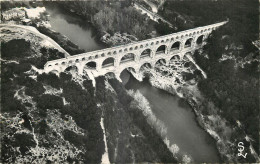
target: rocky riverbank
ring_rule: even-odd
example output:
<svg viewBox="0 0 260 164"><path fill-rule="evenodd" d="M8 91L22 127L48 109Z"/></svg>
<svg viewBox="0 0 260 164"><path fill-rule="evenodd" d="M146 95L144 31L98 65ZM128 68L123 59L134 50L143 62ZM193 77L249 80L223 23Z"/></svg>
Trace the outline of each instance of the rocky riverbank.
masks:
<svg viewBox="0 0 260 164"><path fill-rule="evenodd" d="M149 81L153 86L166 91L174 95L184 98L190 105L194 111L196 115L197 121L200 126L216 141L216 146L220 155L221 159L224 161L237 161L237 157L236 155L237 151L236 146L236 142L231 139L232 134L237 133L238 128L230 127L226 120L224 119L218 114L219 110L209 101L201 94L197 87L197 83L198 79L203 78L200 72L193 63L189 63L187 58L172 60L167 67L163 62L157 64L154 71L147 68L142 71L149 74Z"/></svg>
<svg viewBox="0 0 260 164"><path fill-rule="evenodd" d="M127 34L128 33L122 33L122 34L118 32L117 32L112 35L108 34L110 33L104 32L104 35L101 37L101 41L107 44L108 45L113 46L117 46L127 44L135 41L139 41L138 40L135 36Z"/></svg>

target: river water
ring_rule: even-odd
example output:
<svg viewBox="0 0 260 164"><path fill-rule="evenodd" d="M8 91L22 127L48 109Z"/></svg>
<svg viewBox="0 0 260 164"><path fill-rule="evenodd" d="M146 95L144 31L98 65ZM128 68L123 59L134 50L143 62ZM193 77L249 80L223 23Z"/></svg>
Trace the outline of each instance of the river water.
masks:
<svg viewBox="0 0 260 164"><path fill-rule="evenodd" d="M219 158L215 144L212 138L200 127L198 125L195 118L195 114L186 102L181 101L179 97L170 94L162 90L158 89L154 87L149 84L148 80L144 80L143 82L139 82L127 73L123 74L123 80L127 89L131 89L138 90L144 95L149 102L152 110L158 119L159 119L164 123L168 130L167 136L171 143L177 144L180 149L180 152L190 155L195 162L219 162ZM72 41L87 51L102 49L106 46L97 41L95 37L95 31L93 27L88 23L77 16L73 14L69 14L54 6L46 6L47 11L50 15L50 22L52 29L65 35Z"/></svg>
<svg viewBox="0 0 260 164"><path fill-rule="evenodd" d="M85 52L92 51L102 49L106 47L104 44L102 44L96 36L96 32L90 23L73 14L66 12L60 8L56 6L52 5L52 3L47 3L45 7L50 16L49 19L52 29L68 37L72 42L76 44L81 48L85 50L87 51Z"/></svg>

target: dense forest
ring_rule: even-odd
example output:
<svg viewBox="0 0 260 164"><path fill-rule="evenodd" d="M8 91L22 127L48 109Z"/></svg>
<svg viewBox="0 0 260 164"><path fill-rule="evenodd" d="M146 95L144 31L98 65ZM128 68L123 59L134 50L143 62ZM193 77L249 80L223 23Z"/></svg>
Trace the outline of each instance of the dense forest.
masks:
<svg viewBox="0 0 260 164"><path fill-rule="evenodd" d="M202 54L198 52L195 53L194 57L201 68L207 73L208 77L207 79L200 80L198 86L200 91L205 95L206 99L212 101L221 110L220 114L229 121L230 125L233 126L237 125L237 121L241 122L243 126L241 134L234 134L233 139L235 141L239 141L243 135L244 137L243 131L253 140L252 143L254 148L258 153L259 149L259 72L259 60L253 60L258 58L259 51L251 42L258 39L259 26L258 15L258 7L259 5L257 0L248 1L244 0L223 0L219 1L167 1L161 13L174 24L174 16L176 13L181 13L186 20L188 20L185 28L206 25L220 21L229 20L227 24L216 31L208 38L206 47L204 46ZM224 55L230 57L230 59L225 59ZM249 161L252 159L249 155ZM206 108L204 112L207 113Z"/></svg>
<svg viewBox="0 0 260 164"><path fill-rule="evenodd" d="M92 90L93 90L92 84L86 81L84 84L89 90L83 90L79 84L72 80L72 76L65 73L61 73L59 78L54 74L44 74L38 75L36 79L30 77L32 65L40 69L44 65L47 60L63 57L65 55L55 50L42 47L40 51L33 49L31 43L21 38L16 40L12 40L6 43L1 42L2 52L2 58L12 60L18 61L18 63L12 62L1 62L1 95L2 93L1 106L2 114L6 116L13 117L17 116L22 117L24 121L21 127L25 132L13 135L9 136L8 134L14 134L19 129L10 129L4 124L8 123L5 121L1 123L1 131L3 132L1 136L2 141L1 154L3 162L16 162L19 152L12 150L16 147L20 147L22 158L29 158L28 153L31 148L35 148L36 144L33 134L36 133L39 138L37 145L46 149L50 149L56 144L65 144L63 143L58 143L58 138L54 139L52 135L57 136L58 134L50 128L50 124L46 123L50 115L48 113L53 110L61 112L63 119L66 114L72 116L78 126L86 131L85 135L80 135L68 129L64 129L64 139L68 141L80 149L82 146L86 149L88 153L83 153L74 159L68 155L68 161L89 161L97 163L99 162L104 151L104 147L102 131L99 122L102 113L98 112ZM46 86L50 86L53 90L62 88L62 95L58 95L46 93ZM22 94L16 90L24 90L24 97L32 97L32 100L27 102L19 100L15 94ZM70 105L64 105L62 98L63 96ZM45 141L40 140L41 136L45 136ZM39 54L41 57L32 56L32 54ZM27 128L30 132L26 132ZM34 156L32 158L38 158Z"/></svg>

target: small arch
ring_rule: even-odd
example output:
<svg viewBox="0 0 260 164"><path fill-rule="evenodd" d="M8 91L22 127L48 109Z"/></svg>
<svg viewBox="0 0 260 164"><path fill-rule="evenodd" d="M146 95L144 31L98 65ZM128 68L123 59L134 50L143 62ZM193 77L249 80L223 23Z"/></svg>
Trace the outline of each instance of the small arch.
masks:
<svg viewBox="0 0 260 164"><path fill-rule="evenodd" d="M120 54L122 51L122 49L120 49L119 52Z"/></svg>
<svg viewBox="0 0 260 164"><path fill-rule="evenodd" d="M59 65L59 63L54 64L57 65Z"/></svg>
<svg viewBox="0 0 260 164"><path fill-rule="evenodd" d="M201 45L203 43L204 35L202 35L198 37L196 41L196 44Z"/></svg>
<svg viewBox="0 0 260 164"><path fill-rule="evenodd" d="M152 42L151 45L154 45L154 42Z"/></svg>
<svg viewBox="0 0 260 164"><path fill-rule="evenodd" d="M156 55L161 54L161 53L166 54L166 45L162 45L158 47L156 51Z"/></svg>
<svg viewBox="0 0 260 164"><path fill-rule="evenodd" d="M148 45L150 44L146 43L146 47L150 46Z"/></svg>
<svg viewBox="0 0 260 164"><path fill-rule="evenodd" d="M85 61L85 57L80 60Z"/></svg>
<svg viewBox="0 0 260 164"><path fill-rule="evenodd" d="M139 49L138 48L138 46L135 46L135 50Z"/></svg>
<svg viewBox="0 0 260 164"><path fill-rule="evenodd" d="M135 54L131 53L129 53L125 55L121 58L120 63L120 64L123 63L133 61L135 60Z"/></svg>
<svg viewBox="0 0 260 164"><path fill-rule="evenodd" d="M118 53L116 52L115 50L113 53L114 55Z"/></svg>
<svg viewBox="0 0 260 164"><path fill-rule="evenodd" d="M143 48L143 45L141 45L140 48Z"/></svg>
<svg viewBox="0 0 260 164"><path fill-rule="evenodd" d="M190 38L186 40L184 47L187 48L192 46L192 40L194 39Z"/></svg>
<svg viewBox="0 0 260 164"><path fill-rule="evenodd" d="M79 63L79 59L76 59L75 62L78 63Z"/></svg>
<svg viewBox="0 0 260 164"><path fill-rule="evenodd" d="M125 47L124 52L127 52L129 50L126 48Z"/></svg>
<svg viewBox="0 0 260 164"><path fill-rule="evenodd" d="M87 59L91 60L92 58L92 56L91 56Z"/></svg>
<svg viewBox="0 0 260 164"><path fill-rule="evenodd" d="M67 63L65 62L60 63L63 65L64 65Z"/></svg>
<svg viewBox="0 0 260 164"><path fill-rule="evenodd" d="M106 58L102 63L102 68L113 66L114 66L115 60L113 57L108 57L110 58Z"/></svg>
<svg viewBox="0 0 260 164"><path fill-rule="evenodd" d="M95 58L98 58L98 55L95 55Z"/></svg>
<svg viewBox="0 0 260 164"><path fill-rule="evenodd" d="M96 64L97 66L96 62L92 61L91 61L87 63L86 63L84 67L84 68L91 69L96 69Z"/></svg>
<svg viewBox="0 0 260 164"><path fill-rule="evenodd" d="M133 47L129 47L131 48L128 50L132 51L133 49Z"/></svg>
<svg viewBox="0 0 260 164"><path fill-rule="evenodd" d="M164 40L161 40L161 43L164 43Z"/></svg>
<svg viewBox="0 0 260 164"><path fill-rule="evenodd" d="M179 36L177 36L176 39L179 39Z"/></svg>
<svg viewBox="0 0 260 164"><path fill-rule="evenodd" d="M53 65L48 65L48 67L51 67Z"/></svg>
<svg viewBox="0 0 260 164"><path fill-rule="evenodd" d="M109 55L111 55L111 52L106 53Z"/></svg>
<svg viewBox="0 0 260 164"><path fill-rule="evenodd" d="M173 44L172 43L171 50L172 51L181 49L180 48L180 44L182 44L178 41L176 42Z"/></svg>
<svg viewBox="0 0 260 164"><path fill-rule="evenodd" d="M152 50L150 49L146 49L143 51L142 52L140 56L140 60L141 59L149 57L153 57L151 56L152 54Z"/></svg>
<svg viewBox="0 0 260 164"><path fill-rule="evenodd" d="M159 41L156 41L156 44L159 44Z"/></svg>
<svg viewBox="0 0 260 164"><path fill-rule="evenodd" d="M101 56L104 57L105 55L106 54L102 53Z"/></svg>

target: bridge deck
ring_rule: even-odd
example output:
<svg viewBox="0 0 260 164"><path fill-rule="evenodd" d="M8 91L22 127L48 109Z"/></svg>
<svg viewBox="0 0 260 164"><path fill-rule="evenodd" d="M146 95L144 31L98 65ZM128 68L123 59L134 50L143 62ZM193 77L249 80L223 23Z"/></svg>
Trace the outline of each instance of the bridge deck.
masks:
<svg viewBox="0 0 260 164"><path fill-rule="evenodd" d="M186 36L192 34L197 33L200 31L202 35L204 31L209 29L214 30L215 28L227 23L227 21L223 21L225 22L222 22L210 25L187 30L171 34L154 38L149 39L123 45L94 51L80 54L67 57L66 58L58 59L50 61L47 62L44 67L46 67L49 65L59 63L64 61L77 60L77 58L82 57L92 57L92 59L88 59L86 60L91 60L95 59L95 56L92 55L101 55L97 57L99 58L103 58L102 54L106 53L110 56L118 55L117 54L117 50L122 50L126 48L130 50L124 53L128 53L135 50L134 47L139 45L141 44L143 45L148 44L152 42L155 46L156 45L158 41L161 45L162 44L161 41L165 41L164 43L175 38L182 38L182 36ZM116 54L113 53L116 52ZM131 49L132 47L132 51Z"/></svg>

